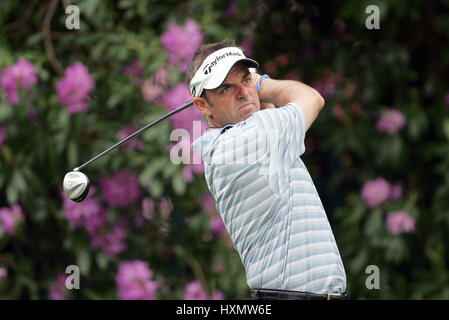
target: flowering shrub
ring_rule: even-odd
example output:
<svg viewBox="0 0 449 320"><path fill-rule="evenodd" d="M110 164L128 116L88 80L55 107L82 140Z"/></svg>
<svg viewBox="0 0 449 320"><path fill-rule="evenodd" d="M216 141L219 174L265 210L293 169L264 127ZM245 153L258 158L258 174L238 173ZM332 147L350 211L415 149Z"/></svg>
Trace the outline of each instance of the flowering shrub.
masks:
<svg viewBox="0 0 449 320"><path fill-rule="evenodd" d="M167 51L169 55L169 63L176 66L182 70L180 71L186 71L188 64L194 53L199 47L203 41L204 37L195 21L191 19L188 19L184 26L177 25L174 21L170 23L166 32L161 37L161 41L164 47Z"/></svg>
<svg viewBox="0 0 449 320"><path fill-rule="evenodd" d="M408 214L407 212L403 211L394 211L396 212L392 212L388 213L387 219L386 223L387 223L388 230L389 230L391 234L396 235L405 232L413 232L415 229L415 219Z"/></svg>
<svg viewBox="0 0 449 320"><path fill-rule="evenodd" d="M390 134L394 134L405 126L405 122L406 122L405 118L401 112L397 110L389 110L383 114L378 120L376 124L376 129L380 132L384 132Z"/></svg>
<svg viewBox="0 0 449 320"><path fill-rule="evenodd" d="M2 232L6 233L10 235L14 235L16 229L19 224L24 220L24 216L21 209L20 205L16 204L11 207L12 208L5 207L1 208L0 211L0 232Z"/></svg>
<svg viewBox="0 0 449 320"><path fill-rule="evenodd" d="M118 290L118 295L120 299L127 300L155 300L155 293L159 286L157 281L152 281L153 273L151 269L149 269L148 263L137 260L133 261L125 261L121 262L116 278L116 282Z"/></svg>
<svg viewBox="0 0 449 320"><path fill-rule="evenodd" d="M94 86L94 82L87 69L82 63L77 62L65 69L64 77L56 85L56 89L60 102L67 107L69 114L73 114L87 109L89 105L86 101L87 96Z"/></svg>
<svg viewBox="0 0 449 320"><path fill-rule="evenodd" d="M181 146L169 138L173 129L185 129L193 137L193 121L202 121L202 114L194 107L184 110L83 169L92 184L87 198L79 204L69 200L62 191L63 175L143 126L191 99L184 77L189 60L200 45L231 37L261 64L261 71L277 79L296 79L316 87L327 103L305 137L306 151L302 158L308 167L329 218L346 269L350 297L378 299L449 299L447 280L449 184L449 88L445 79L448 67L448 48L435 43L447 43L447 7L437 3L417 2L406 10L399 0L383 4L380 30L366 30L364 2L345 1L341 4L291 1L209 1L203 4L196 1L142 2L135 0L113 2L79 0L80 30L66 30L64 2L59 2L53 15L46 1L5 1L0 12L3 25L0 49L0 299L248 299L250 295L242 265L208 191L202 163L172 164L169 152L174 148L191 149L186 139ZM380 290L370 290L365 286L366 270L371 264L380 267ZM79 266L81 289L69 290L65 285L67 265ZM42 32L44 20L50 21L50 31Z"/></svg>
<svg viewBox="0 0 449 320"><path fill-rule="evenodd" d="M21 56L16 63L4 69L0 78L0 86L4 91L10 104L14 105L19 103L19 94L18 92L21 87L25 89L29 88L37 82L36 71L35 67L28 61Z"/></svg>

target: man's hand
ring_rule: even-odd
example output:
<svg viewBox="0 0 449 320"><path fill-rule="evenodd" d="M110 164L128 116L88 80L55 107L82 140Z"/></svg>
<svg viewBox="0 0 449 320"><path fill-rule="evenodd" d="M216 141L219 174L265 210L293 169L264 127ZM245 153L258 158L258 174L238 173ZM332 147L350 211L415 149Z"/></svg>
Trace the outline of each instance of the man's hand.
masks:
<svg viewBox="0 0 449 320"><path fill-rule="evenodd" d="M261 109L268 108L267 103L272 105L281 107L289 103L295 103L303 112L305 123L305 131L307 131L316 118L323 107L325 102L321 95L316 90L309 86L308 86L301 82L289 80L278 80L267 78L263 82L259 89L259 97L261 104ZM260 80L260 75L254 74L254 79Z"/></svg>
<svg viewBox="0 0 449 320"><path fill-rule="evenodd" d="M251 74L251 78L253 82L254 87L256 87L259 81L260 81L261 75L257 74L259 73L253 72Z"/></svg>
<svg viewBox="0 0 449 320"><path fill-rule="evenodd" d="M260 109L262 110L275 108L277 107L273 104L268 102L263 103L265 102L261 102Z"/></svg>
<svg viewBox="0 0 449 320"><path fill-rule="evenodd" d="M275 108L277 107L272 103L268 102L260 101L260 108L261 110ZM250 75L252 75L252 79L254 86L257 86L258 82L260 81L261 75L260 75L255 72L254 72Z"/></svg>

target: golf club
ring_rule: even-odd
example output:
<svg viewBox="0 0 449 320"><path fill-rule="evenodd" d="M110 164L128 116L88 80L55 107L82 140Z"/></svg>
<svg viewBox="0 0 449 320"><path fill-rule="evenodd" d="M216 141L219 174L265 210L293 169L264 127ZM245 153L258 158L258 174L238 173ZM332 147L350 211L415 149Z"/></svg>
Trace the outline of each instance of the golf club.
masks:
<svg viewBox="0 0 449 320"><path fill-rule="evenodd" d="M88 177L83 173L80 170L89 164L125 143L131 139L157 124L167 118L193 105L193 100L190 101L182 105L176 109L147 125L123 139L109 148L83 164L75 168L70 172L65 175L63 182L63 187L64 191L68 197L72 200L76 202L80 202L84 200L87 195L89 190L90 184Z"/></svg>

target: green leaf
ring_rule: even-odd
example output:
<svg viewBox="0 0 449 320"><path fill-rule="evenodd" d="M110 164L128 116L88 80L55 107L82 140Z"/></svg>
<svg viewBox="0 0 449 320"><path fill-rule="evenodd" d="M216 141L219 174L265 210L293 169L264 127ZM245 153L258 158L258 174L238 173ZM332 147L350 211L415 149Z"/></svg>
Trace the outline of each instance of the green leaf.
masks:
<svg viewBox="0 0 449 320"><path fill-rule="evenodd" d="M87 1L84 1L79 4L80 8L80 13L85 16L89 18L94 20L95 19L95 15L101 2L100 0L91 0Z"/></svg>
<svg viewBox="0 0 449 320"><path fill-rule="evenodd" d="M367 213L368 217L366 221L364 231L365 229L365 233L368 237L379 236L382 231L383 231L384 227L383 218L380 210L378 209L377 209Z"/></svg>
<svg viewBox="0 0 449 320"><path fill-rule="evenodd" d="M12 107L6 104L0 104L0 123L6 122L11 116L13 112L13 111Z"/></svg>
<svg viewBox="0 0 449 320"><path fill-rule="evenodd" d="M6 161L6 163L11 163L12 161L13 155L11 150L7 144L3 144L2 147L2 154L0 155L3 155Z"/></svg>
<svg viewBox="0 0 449 320"><path fill-rule="evenodd" d="M38 43L42 41L43 40L43 36L42 32L38 32L28 37L25 43L26 46L31 47L38 45Z"/></svg>
<svg viewBox="0 0 449 320"><path fill-rule="evenodd" d="M399 237L392 238L392 239L386 242L386 248L385 257L387 261L390 261L394 263L398 263L402 261L405 257L406 255L407 247L405 242L403 238L399 236Z"/></svg>
<svg viewBox="0 0 449 320"><path fill-rule="evenodd" d="M10 185L7 188L6 192L7 198L8 203L11 204L17 203L18 199L18 192L16 188L14 186Z"/></svg>
<svg viewBox="0 0 449 320"><path fill-rule="evenodd" d="M167 58L167 54L164 52L159 52L159 53L152 57L150 64L150 68L155 71L162 66L165 62Z"/></svg>
<svg viewBox="0 0 449 320"><path fill-rule="evenodd" d="M119 0L118 7L121 9L127 9L131 8L136 5L136 1L134 0L121 0L120 2Z"/></svg>
<svg viewBox="0 0 449 320"><path fill-rule="evenodd" d="M94 291L88 288L83 288L83 292L86 296L88 300L104 300L106 299Z"/></svg>
<svg viewBox="0 0 449 320"><path fill-rule="evenodd" d="M181 80L181 74L178 69L174 68L172 69L171 69L168 75L169 75L169 82L172 86L178 84Z"/></svg>
<svg viewBox="0 0 449 320"><path fill-rule="evenodd" d="M361 249L359 253L352 259L351 260L350 265L349 265L352 272L359 274L364 272L366 268L368 259L368 252L365 250Z"/></svg>
<svg viewBox="0 0 449 320"><path fill-rule="evenodd" d="M78 147L74 140L69 142L67 153L68 162L68 166L71 168L72 168L78 165Z"/></svg>
<svg viewBox="0 0 449 320"><path fill-rule="evenodd" d="M89 252L87 249L83 248L81 249L79 249L77 253L77 266L79 267L81 275L88 275L90 271L90 257Z"/></svg>
<svg viewBox="0 0 449 320"><path fill-rule="evenodd" d="M182 172L183 171L179 172L172 177L172 185L174 190L177 195L182 195L185 193L187 184L183 176Z"/></svg>
<svg viewBox="0 0 449 320"><path fill-rule="evenodd" d="M156 159L151 161L149 165L147 165L138 178L139 182L143 185L147 184L150 181L155 177L158 172L162 171L165 166L167 162L165 158L158 158Z"/></svg>
<svg viewBox="0 0 449 320"><path fill-rule="evenodd" d="M175 165L172 163L167 161L167 162L164 163L166 164L163 169L163 177L165 178L169 178L175 175L179 170L179 166Z"/></svg>
<svg viewBox="0 0 449 320"><path fill-rule="evenodd" d="M449 140L449 118L447 119L445 119L443 125L443 130L445 134L447 139Z"/></svg>
<svg viewBox="0 0 449 320"><path fill-rule="evenodd" d="M27 183L26 183L24 178L20 171L17 170L13 173L11 181L12 186L13 186L20 192L26 191L27 187Z"/></svg>
<svg viewBox="0 0 449 320"><path fill-rule="evenodd" d="M95 257L96 259L97 264L101 270L102 270L106 269L109 263L109 261L104 253L104 252L101 251L97 253Z"/></svg>
<svg viewBox="0 0 449 320"><path fill-rule="evenodd" d="M151 196L155 198L159 198L162 195L163 191L163 184L158 180L153 180L151 183L150 188L150 192Z"/></svg>

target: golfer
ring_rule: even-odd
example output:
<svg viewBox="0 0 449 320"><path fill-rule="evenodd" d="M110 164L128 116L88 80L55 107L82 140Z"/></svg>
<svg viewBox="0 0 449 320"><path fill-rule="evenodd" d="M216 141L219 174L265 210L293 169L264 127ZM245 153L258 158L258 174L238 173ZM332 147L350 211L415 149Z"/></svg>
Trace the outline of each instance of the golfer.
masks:
<svg viewBox="0 0 449 320"><path fill-rule="evenodd" d="M229 234L245 268L248 287L252 289L252 299L348 299L345 270L326 214L309 172L300 157L305 151L304 139L307 131L324 105L324 100L316 90L298 81L275 80L266 75L261 76L253 71L259 66L257 62L246 57L241 49L231 41L225 40L219 43L204 45L196 51L189 65L186 77L195 105L207 119L210 126L202 136L192 143L192 147L203 157L206 182Z"/></svg>

